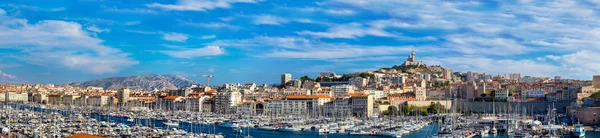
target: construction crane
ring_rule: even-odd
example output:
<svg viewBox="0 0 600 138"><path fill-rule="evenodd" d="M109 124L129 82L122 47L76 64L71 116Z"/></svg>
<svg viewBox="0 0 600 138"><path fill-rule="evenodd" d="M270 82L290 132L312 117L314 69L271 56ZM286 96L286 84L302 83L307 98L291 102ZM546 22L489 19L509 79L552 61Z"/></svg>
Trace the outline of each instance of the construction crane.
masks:
<svg viewBox="0 0 600 138"><path fill-rule="evenodd" d="M210 87L210 78L216 77L213 75L202 75L202 77L206 77L207 79L207 86Z"/></svg>

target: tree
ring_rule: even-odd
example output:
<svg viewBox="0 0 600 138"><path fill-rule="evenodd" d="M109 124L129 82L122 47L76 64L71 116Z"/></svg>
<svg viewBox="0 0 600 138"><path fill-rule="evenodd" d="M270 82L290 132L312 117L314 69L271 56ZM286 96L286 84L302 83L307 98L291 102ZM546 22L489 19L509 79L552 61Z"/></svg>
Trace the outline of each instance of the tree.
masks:
<svg viewBox="0 0 600 138"><path fill-rule="evenodd" d="M479 96L483 97L486 97L486 94L482 94Z"/></svg>
<svg viewBox="0 0 600 138"><path fill-rule="evenodd" d="M315 80L307 76L303 76L299 79L302 81L313 81Z"/></svg>
<svg viewBox="0 0 600 138"><path fill-rule="evenodd" d="M392 115L394 115L398 112L398 108L394 106L389 106L387 111Z"/></svg>
<svg viewBox="0 0 600 138"><path fill-rule="evenodd" d="M594 93L588 97L591 99L596 100L600 100L600 91L599 91L595 93Z"/></svg>

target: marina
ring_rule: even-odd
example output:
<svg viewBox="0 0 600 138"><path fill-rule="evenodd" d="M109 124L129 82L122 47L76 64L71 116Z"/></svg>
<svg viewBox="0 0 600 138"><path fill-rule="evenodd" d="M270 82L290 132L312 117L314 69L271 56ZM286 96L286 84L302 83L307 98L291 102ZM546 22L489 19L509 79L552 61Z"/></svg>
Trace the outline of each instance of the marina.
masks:
<svg viewBox="0 0 600 138"><path fill-rule="evenodd" d="M350 119L339 119L335 121L326 119L322 120L285 120L277 121L258 116L243 116L239 115L221 116L215 114L199 115L198 113L181 111L151 113L145 116L134 111L126 112L111 112L103 113L91 112L81 107L53 107L31 104L12 104L2 106L1 123L3 134L7 135L10 130L14 136L29 137L62 137L82 133L110 137L146 136L151 137L277 137L283 135L288 135L296 137L424 137L531 137L569 137L573 134L564 125L543 125L539 122L530 122L533 124L515 125L512 131L508 129L506 119L490 119L489 115L483 115L479 117L454 115L450 114L420 117L393 117L368 120ZM582 134L590 136L599 135L592 131ZM440 118L444 116L455 116L456 120ZM580 132L574 130L578 136L584 137ZM583 130L581 126L577 125L576 130ZM444 125L449 123L456 124L453 126ZM496 133L492 132L493 128L497 128ZM485 120L498 123L491 124ZM451 131L447 131L450 128L456 128Z"/></svg>

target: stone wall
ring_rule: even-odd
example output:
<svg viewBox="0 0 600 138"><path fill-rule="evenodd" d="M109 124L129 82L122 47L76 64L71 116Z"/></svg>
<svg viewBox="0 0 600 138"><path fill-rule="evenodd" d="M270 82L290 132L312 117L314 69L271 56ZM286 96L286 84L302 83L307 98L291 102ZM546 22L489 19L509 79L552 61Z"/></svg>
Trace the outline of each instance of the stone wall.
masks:
<svg viewBox="0 0 600 138"><path fill-rule="evenodd" d="M532 111L537 114L546 114L549 106L550 108L554 103L554 106L557 110L558 113L565 113L566 107L570 105L570 102L521 102L519 103L515 102L511 102L510 105L512 111L516 112L518 106L518 113L523 113L523 109L527 109L526 110L528 114ZM492 113L494 105L495 103L496 113L502 112L506 112L507 108L509 104L508 102L494 102L496 103L488 102L472 102L468 101L462 103L462 107L463 111L469 111L477 113L485 112L488 113Z"/></svg>
<svg viewBox="0 0 600 138"><path fill-rule="evenodd" d="M438 102L445 107L445 108L450 109L452 105L452 101L448 100L429 100L427 101L408 101L407 100L406 105L412 105L421 107L422 106L428 106L432 103L430 102Z"/></svg>

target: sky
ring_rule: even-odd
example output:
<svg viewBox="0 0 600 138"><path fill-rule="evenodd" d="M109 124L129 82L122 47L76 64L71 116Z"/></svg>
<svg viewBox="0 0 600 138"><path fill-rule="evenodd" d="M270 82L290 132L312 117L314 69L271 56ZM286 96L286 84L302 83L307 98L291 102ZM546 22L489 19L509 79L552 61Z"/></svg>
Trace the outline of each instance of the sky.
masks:
<svg viewBox="0 0 600 138"><path fill-rule="evenodd" d="M281 73L292 73L294 78L306 75L316 77L321 71L333 71L340 74L372 70L402 64L414 47L418 60L430 65L439 65L458 71L485 72L492 75L512 73L534 76L560 76L567 78L590 80L592 76L600 74L600 1L596 0L498 0L473 1L457 0L288 0L126 0L111 1L107 0L2 0L0 4L0 83L47 83L60 84L85 81L109 77L151 74L176 74L201 83L207 82L201 75L215 75L211 80L213 84L254 82L271 84L279 82Z"/></svg>

